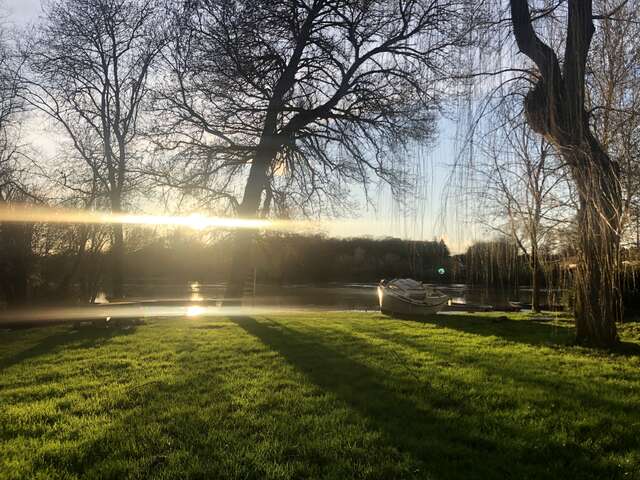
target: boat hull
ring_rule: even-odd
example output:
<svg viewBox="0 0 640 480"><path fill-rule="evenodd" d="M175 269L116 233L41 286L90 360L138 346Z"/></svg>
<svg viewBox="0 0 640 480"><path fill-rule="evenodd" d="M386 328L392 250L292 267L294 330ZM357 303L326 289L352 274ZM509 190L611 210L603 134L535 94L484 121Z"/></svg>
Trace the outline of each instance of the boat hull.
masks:
<svg viewBox="0 0 640 480"><path fill-rule="evenodd" d="M432 315L443 309L448 300L447 296L428 298L424 301L418 301L402 297L382 286L378 286L378 291L379 301L381 312L386 315L395 316L421 316Z"/></svg>

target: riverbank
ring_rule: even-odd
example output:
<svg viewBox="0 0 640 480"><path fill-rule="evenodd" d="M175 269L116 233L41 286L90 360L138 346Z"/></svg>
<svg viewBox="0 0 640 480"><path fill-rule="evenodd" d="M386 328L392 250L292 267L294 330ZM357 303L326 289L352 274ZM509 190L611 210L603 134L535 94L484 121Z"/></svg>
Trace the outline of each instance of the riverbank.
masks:
<svg viewBox="0 0 640 480"><path fill-rule="evenodd" d="M104 328L61 326L0 333L0 478L158 477L163 478L425 478L448 479L491 478L640 478L640 357L637 353L640 333L633 324L621 329L626 348L617 353L591 350L571 345L572 323L562 316L532 319L528 314L486 314L433 316L423 323L390 319L374 313L314 313L228 318L189 318L147 321L145 325Z"/></svg>

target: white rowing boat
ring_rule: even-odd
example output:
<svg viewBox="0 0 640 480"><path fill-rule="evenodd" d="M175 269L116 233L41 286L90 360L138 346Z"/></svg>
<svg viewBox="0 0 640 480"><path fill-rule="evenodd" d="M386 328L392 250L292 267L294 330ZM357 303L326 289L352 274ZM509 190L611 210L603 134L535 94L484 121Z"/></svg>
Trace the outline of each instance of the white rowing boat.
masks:
<svg viewBox="0 0 640 480"><path fill-rule="evenodd" d="M449 297L435 290L426 287L420 282L410 279L395 279L390 281L381 281L378 287L378 292L380 308L382 313L388 315L396 315L421 316L434 314L441 310L447 303Z"/></svg>

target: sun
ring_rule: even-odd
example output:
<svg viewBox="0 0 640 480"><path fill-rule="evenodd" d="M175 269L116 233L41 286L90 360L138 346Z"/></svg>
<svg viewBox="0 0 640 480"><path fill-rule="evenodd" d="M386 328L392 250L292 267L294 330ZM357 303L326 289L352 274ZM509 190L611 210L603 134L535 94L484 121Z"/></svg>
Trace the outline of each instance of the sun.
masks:
<svg viewBox="0 0 640 480"><path fill-rule="evenodd" d="M202 306L198 306L194 305L195 306L189 306L186 311L186 316L189 317L196 317L202 315L205 311L205 310Z"/></svg>
<svg viewBox="0 0 640 480"><path fill-rule="evenodd" d="M203 230L208 227L208 223L207 218L200 214L192 214L186 218L187 222L187 226L196 230Z"/></svg>

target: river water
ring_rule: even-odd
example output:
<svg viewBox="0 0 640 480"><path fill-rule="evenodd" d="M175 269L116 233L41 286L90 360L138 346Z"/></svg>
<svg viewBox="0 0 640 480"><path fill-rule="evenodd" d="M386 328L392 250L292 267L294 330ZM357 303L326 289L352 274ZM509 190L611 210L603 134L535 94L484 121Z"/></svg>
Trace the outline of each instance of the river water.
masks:
<svg viewBox="0 0 640 480"><path fill-rule="evenodd" d="M25 309L0 311L0 328L9 328L42 325L52 322L77 322L110 319L126 319L263 314L288 310L312 309L378 311L377 284L354 284L295 285L279 286L258 284L247 291L240 305L221 306L225 285L194 282L175 284L157 284L145 283L124 285L127 297L117 302L110 302L104 293L99 296L95 305L70 305L41 306ZM478 305L506 306L509 300L529 301L530 290L522 288L517 292L494 288L490 289L458 284L446 285L433 285L456 302Z"/></svg>
<svg viewBox="0 0 640 480"><path fill-rule="evenodd" d="M251 306L336 309L373 310L378 309L377 284L371 283L350 283L352 284L294 285L277 286L259 284L246 290L242 303L247 306ZM221 300L224 295L224 284L202 283L193 281L180 284L160 284L142 283L125 285L127 300L135 302L161 301L166 302L198 302L211 303ZM521 288L517 291L495 288L486 288L461 284L435 284L431 286L445 293L455 302L485 305L506 306L509 301L530 301L531 289ZM102 293L98 298L98 302L106 302L106 296Z"/></svg>

